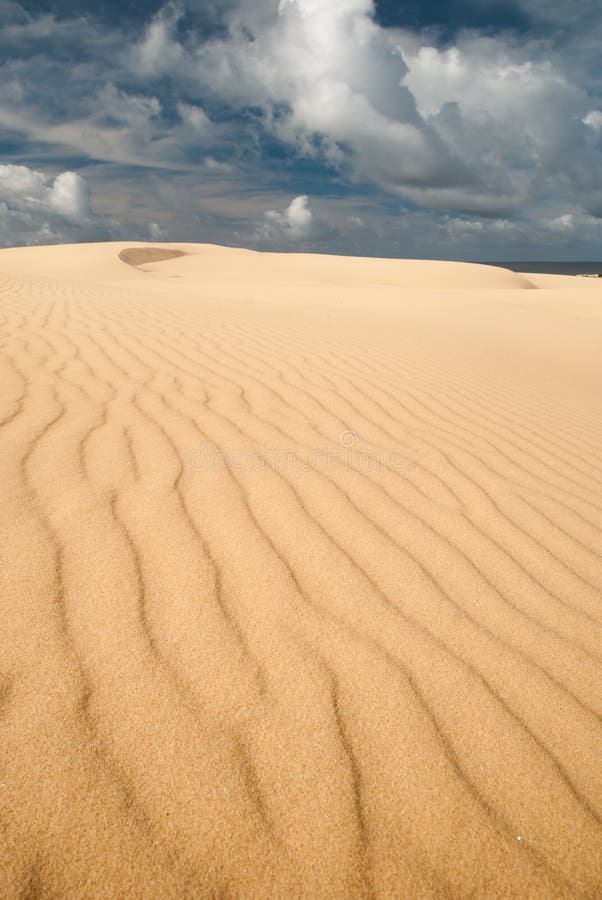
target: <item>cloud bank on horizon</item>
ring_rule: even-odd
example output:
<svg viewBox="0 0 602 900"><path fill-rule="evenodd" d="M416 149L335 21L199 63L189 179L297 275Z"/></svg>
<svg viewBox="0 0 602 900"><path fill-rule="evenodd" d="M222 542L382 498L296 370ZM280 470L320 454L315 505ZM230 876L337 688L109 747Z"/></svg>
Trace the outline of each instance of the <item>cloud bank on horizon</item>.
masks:
<svg viewBox="0 0 602 900"><path fill-rule="evenodd" d="M0 0L0 245L167 236L172 240L210 241L276 249L455 258L599 258L602 233L602 12L598 0L577 0L569 7L559 0L453 0L444 8L433 2L379 3L368 0L191 0L187 3L107 3L102 14L89 2L22 3Z"/></svg>

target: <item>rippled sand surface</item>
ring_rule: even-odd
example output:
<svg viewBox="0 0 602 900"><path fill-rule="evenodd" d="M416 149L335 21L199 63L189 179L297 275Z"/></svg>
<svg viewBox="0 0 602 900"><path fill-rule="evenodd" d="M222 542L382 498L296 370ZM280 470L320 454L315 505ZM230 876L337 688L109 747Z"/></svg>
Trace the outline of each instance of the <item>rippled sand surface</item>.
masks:
<svg viewBox="0 0 602 900"><path fill-rule="evenodd" d="M0 866L3 898L412 898L602 897L602 478L602 286L593 279L521 275L488 266L267 254L202 245L100 244L0 251Z"/></svg>

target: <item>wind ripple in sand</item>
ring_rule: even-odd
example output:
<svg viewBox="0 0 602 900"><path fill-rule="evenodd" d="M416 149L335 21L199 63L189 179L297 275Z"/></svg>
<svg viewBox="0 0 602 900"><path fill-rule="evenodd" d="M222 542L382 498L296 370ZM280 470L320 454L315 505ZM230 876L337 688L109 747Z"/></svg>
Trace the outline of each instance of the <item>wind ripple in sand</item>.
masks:
<svg viewBox="0 0 602 900"><path fill-rule="evenodd" d="M483 266L255 254L199 245L166 248L84 245L3 251L0 260L2 602L0 681L2 872L6 897L598 897L602 893L601 556L602 508L599 395L600 290L576 288L570 278L549 282Z"/></svg>

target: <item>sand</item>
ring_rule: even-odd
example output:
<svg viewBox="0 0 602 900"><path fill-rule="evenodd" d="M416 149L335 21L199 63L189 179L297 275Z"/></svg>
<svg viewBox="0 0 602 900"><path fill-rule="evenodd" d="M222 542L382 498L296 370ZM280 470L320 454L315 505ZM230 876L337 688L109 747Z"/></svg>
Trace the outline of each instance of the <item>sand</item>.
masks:
<svg viewBox="0 0 602 900"><path fill-rule="evenodd" d="M520 274L489 266L265 254L188 243L161 247L115 243L1 250L0 558L0 864L3 898L517 898L602 897L602 571L601 404L602 284L594 280ZM175 257L157 262L157 248Z"/></svg>

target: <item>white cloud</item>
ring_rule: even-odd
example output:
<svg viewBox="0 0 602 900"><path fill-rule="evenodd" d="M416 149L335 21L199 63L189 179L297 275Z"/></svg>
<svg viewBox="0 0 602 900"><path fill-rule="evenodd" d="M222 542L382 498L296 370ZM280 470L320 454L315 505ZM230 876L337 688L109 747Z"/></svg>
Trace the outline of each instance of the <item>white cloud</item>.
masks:
<svg viewBox="0 0 602 900"><path fill-rule="evenodd" d="M99 89L94 97L94 117L99 121L108 117L118 125L128 126L130 130L148 129L150 123L153 119L157 120L161 113L161 104L158 98L152 95L136 94L118 89L113 82L108 82Z"/></svg>
<svg viewBox="0 0 602 900"><path fill-rule="evenodd" d="M189 126L190 129L197 134L204 135L208 134L212 127L212 123L202 107L181 102L178 102L177 107L178 113L182 122Z"/></svg>
<svg viewBox="0 0 602 900"><path fill-rule="evenodd" d="M58 175L53 179L25 166L15 165L0 165L0 246L47 243L91 239L107 239L110 233L109 226L93 213L90 202L90 190L85 180L76 173L67 171Z"/></svg>
<svg viewBox="0 0 602 900"><path fill-rule="evenodd" d="M217 160L211 156L208 156L203 160L202 165L203 169L210 173L223 175L232 173L234 171L234 167L228 163L222 162Z"/></svg>
<svg viewBox="0 0 602 900"><path fill-rule="evenodd" d="M167 231L161 227L158 223L150 222L148 228L148 235L150 240L154 242L161 241L166 241L168 237Z"/></svg>
<svg viewBox="0 0 602 900"><path fill-rule="evenodd" d="M306 239L310 236L315 217L309 206L308 197L303 195L294 198L288 208L283 211L270 210L264 213L264 220L259 229L259 236L265 239L276 241L283 239L293 242L297 242Z"/></svg>
<svg viewBox="0 0 602 900"><path fill-rule="evenodd" d="M337 203L328 203L312 197L312 205L307 195L296 196L285 208L264 211L259 219L249 224L244 232L236 232L236 241L261 250L309 252L335 252L346 235L353 231L358 231L358 225L348 222L347 209L339 209Z"/></svg>
<svg viewBox="0 0 602 900"><path fill-rule="evenodd" d="M264 126L303 155L321 156L351 180L372 182L383 190L427 207L488 216L506 215L558 190L575 188L576 202L588 206L588 191L580 187L583 171L600 170L602 155L586 138L583 121L592 105L587 91L570 80L569 74L544 43L503 35L485 37L475 32L460 33L453 45L440 50L425 33L382 28L375 20L372 0L280 0L241 0L230 15L228 36L200 43L189 57L189 73L195 71L197 82L218 101L238 108L261 107Z"/></svg>
<svg viewBox="0 0 602 900"><path fill-rule="evenodd" d="M602 131L602 111L595 109L597 110L591 110L583 119L584 124L589 125L594 131L598 132Z"/></svg>
<svg viewBox="0 0 602 900"><path fill-rule="evenodd" d="M90 205L91 191L85 180L75 172L67 171L57 176L52 185L49 197L49 206L68 221L76 223L84 223L90 219L92 214Z"/></svg>
<svg viewBox="0 0 602 900"><path fill-rule="evenodd" d="M173 73L181 64L185 55L183 49L175 38L176 26L184 14L184 9L180 4L170 2L163 7L153 18L146 28L143 39L134 48L131 58L133 67L140 75L155 77L168 73Z"/></svg>
<svg viewBox="0 0 602 900"><path fill-rule="evenodd" d="M575 228L575 219L573 213L567 213L553 219L549 222L549 227L553 230L557 230L561 232L572 232Z"/></svg>
<svg viewBox="0 0 602 900"><path fill-rule="evenodd" d="M325 152L332 163L349 161L349 154L341 148L350 150L354 169L358 176L398 190L405 184L427 183L445 173L449 182L470 180L470 174L419 116L412 93L400 83L407 70L392 33L374 23L372 0L338 0L326 3L315 0L286 0L277 7L266 0L262 3L241 6L231 16L229 37L208 42L198 47L195 60L197 76L207 90L226 102L241 105L258 105L264 108L266 125L279 137L307 153Z"/></svg>

